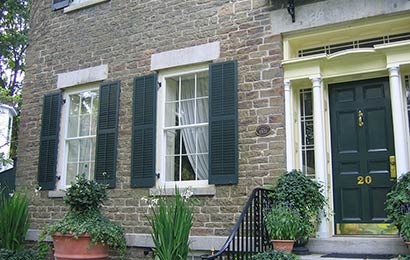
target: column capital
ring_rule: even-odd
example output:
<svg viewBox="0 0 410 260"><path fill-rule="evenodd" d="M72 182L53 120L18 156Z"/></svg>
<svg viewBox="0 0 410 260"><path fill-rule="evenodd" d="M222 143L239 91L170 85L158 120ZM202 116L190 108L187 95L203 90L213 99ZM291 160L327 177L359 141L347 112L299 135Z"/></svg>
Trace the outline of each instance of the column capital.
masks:
<svg viewBox="0 0 410 260"><path fill-rule="evenodd" d="M312 77L308 78L312 81L313 87L320 87L321 85L322 79L320 75Z"/></svg>
<svg viewBox="0 0 410 260"><path fill-rule="evenodd" d="M286 91L290 91L291 87L291 81L286 79L284 81L284 90Z"/></svg>
<svg viewBox="0 0 410 260"><path fill-rule="evenodd" d="M390 76L399 76L400 72L400 65L392 65L387 67L389 71Z"/></svg>

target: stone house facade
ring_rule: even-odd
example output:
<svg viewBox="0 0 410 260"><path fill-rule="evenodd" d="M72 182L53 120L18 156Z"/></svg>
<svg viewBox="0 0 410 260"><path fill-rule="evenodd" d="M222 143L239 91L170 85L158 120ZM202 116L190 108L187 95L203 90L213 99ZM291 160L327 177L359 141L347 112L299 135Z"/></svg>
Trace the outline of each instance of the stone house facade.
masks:
<svg viewBox="0 0 410 260"><path fill-rule="evenodd" d="M149 209L140 199L151 194L170 191L175 186L190 187L199 200L192 232L192 249L199 254L221 246L233 226L253 188L272 183L286 170L300 169L323 183L332 218L324 218L318 229L319 242L339 234L363 234L363 226L383 223L383 197L396 179L388 167L395 161L398 175L410 169L406 87L409 83L410 67L410 2L402 0L350 1L323 0L295 1L295 8L285 8L294 1L242 0L75 0L33 1L30 36L19 139L17 178L17 188L32 193L37 185L43 187L38 196L34 196L30 208L33 223L27 239L36 239L40 228L45 224L62 217L66 209L63 203L64 190L77 174L85 173L91 178L107 181L111 185L110 200L104 208L106 214L126 229L131 259L144 259L143 248L151 246L149 241L150 231L145 217ZM347 153L368 145L383 153L370 158L368 154ZM337 122L356 124L356 120L365 123L357 129ZM344 177L346 172L353 176L354 188ZM381 109L373 103L386 105Z"/></svg>

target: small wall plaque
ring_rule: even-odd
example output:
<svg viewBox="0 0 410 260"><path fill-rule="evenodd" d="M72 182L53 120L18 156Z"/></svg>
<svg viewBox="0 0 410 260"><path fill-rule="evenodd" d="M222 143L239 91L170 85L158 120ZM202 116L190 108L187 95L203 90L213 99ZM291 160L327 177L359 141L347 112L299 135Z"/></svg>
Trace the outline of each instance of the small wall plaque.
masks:
<svg viewBox="0 0 410 260"><path fill-rule="evenodd" d="M261 125L256 128L256 135L261 137L265 137L269 135L271 133L271 129L269 125Z"/></svg>

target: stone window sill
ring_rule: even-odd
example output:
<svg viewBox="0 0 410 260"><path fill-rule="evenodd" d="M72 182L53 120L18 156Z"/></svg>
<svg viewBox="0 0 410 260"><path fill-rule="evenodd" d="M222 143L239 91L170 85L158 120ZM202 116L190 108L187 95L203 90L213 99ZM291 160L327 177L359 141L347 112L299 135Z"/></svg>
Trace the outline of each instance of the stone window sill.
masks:
<svg viewBox="0 0 410 260"><path fill-rule="evenodd" d="M48 193L48 197L51 198L63 198L65 195L65 191L59 190L55 191L49 191Z"/></svg>
<svg viewBox="0 0 410 260"><path fill-rule="evenodd" d="M189 187L189 188L193 193L194 196L213 196L216 194L216 190L215 185L206 185L208 186L198 187ZM173 187L164 187L162 188L151 188L149 191L150 196L156 196L154 195L165 196L170 196L175 195L175 188ZM188 188L181 188L182 192L183 191Z"/></svg>
<svg viewBox="0 0 410 260"><path fill-rule="evenodd" d="M111 1L109 0L88 0L88 1L80 3L71 3L68 7L64 8L64 13L67 13L81 9L94 5L101 3Z"/></svg>

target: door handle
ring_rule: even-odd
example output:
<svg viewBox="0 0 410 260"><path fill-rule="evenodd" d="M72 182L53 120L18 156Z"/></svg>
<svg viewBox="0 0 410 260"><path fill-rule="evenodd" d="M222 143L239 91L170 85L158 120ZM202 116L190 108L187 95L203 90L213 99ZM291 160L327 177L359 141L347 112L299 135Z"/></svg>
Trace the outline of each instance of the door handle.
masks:
<svg viewBox="0 0 410 260"><path fill-rule="evenodd" d="M363 113L361 110L358 110L357 115L358 126L361 127L363 127L364 126Z"/></svg>
<svg viewBox="0 0 410 260"><path fill-rule="evenodd" d="M394 155L390 156L389 156L390 172L390 180L393 181L397 179L396 163L396 159Z"/></svg>

